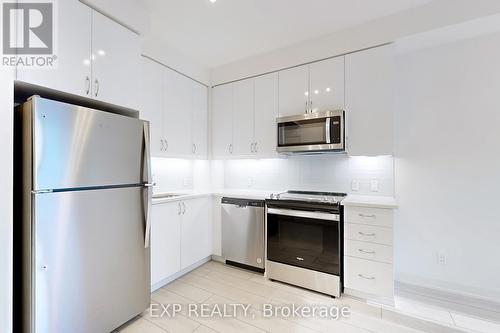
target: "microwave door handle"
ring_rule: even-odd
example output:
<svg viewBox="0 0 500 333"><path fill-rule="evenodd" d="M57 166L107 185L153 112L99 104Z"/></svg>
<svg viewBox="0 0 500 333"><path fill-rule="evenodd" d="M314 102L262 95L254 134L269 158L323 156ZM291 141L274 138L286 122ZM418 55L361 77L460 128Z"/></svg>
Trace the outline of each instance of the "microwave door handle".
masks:
<svg viewBox="0 0 500 333"><path fill-rule="evenodd" d="M330 130L331 123L331 119L329 116L325 121L325 129L326 143L329 144L331 143L331 128Z"/></svg>

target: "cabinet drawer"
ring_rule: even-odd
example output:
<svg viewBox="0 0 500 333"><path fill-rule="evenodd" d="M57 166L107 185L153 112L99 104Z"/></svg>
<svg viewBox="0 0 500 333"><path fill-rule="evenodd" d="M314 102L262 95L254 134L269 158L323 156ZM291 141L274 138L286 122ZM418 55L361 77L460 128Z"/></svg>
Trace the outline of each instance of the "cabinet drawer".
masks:
<svg viewBox="0 0 500 333"><path fill-rule="evenodd" d="M391 263L393 262L393 247L388 245L383 245L374 243L357 241L353 240L346 240L344 246L344 252L346 256L378 261L378 262Z"/></svg>
<svg viewBox="0 0 500 333"><path fill-rule="evenodd" d="M348 206L346 209L346 222L353 223L359 223L372 225L376 225L388 227L392 227L393 223L393 209L385 209L377 208Z"/></svg>
<svg viewBox="0 0 500 333"><path fill-rule="evenodd" d="M390 264L374 262L368 260L349 257L344 257L345 287L375 295L393 297L393 266Z"/></svg>
<svg viewBox="0 0 500 333"><path fill-rule="evenodd" d="M393 232L392 228L388 228L375 226L363 225L359 224L345 223L345 238L350 240L354 240L388 245L392 245L393 241Z"/></svg>

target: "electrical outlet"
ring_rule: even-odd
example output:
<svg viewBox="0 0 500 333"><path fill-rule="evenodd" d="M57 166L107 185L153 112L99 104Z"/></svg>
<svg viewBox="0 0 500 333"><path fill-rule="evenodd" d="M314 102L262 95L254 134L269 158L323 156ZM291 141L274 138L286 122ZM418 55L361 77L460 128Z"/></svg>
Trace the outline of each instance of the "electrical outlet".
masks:
<svg viewBox="0 0 500 333"><path fill-rule="evenodd" d="M192 183L192 180L189 178L184 178L183 181L183 186L186 187L190 187Z"/></svg>
<svg viewBox="0 0 500 333"><path fill-rule="evenodd" d="M379 187L378 180L371 180L370 183L370 190L373 192L378 192Z"/></svg>
<svg viewBox="0 0 500 333"><path fill-rule="evenodd" d="M351 190L354 191L359 191L360 189L360 184L359 180L352 180L351 185Z"/></svg>
<svg viewBox="0 0 500 333"><path fill-rule="evenodd" d="M250 177L247 179L247 187L252 187L253 185L253 179L254 178Z"/></svg>
<svg viewBox="0 0 500 333"><path fill-rule="evenodd" d="M440 250L437 255L437 263L440 265L445 266L447 261L446 254L445 250Z"/></svg>

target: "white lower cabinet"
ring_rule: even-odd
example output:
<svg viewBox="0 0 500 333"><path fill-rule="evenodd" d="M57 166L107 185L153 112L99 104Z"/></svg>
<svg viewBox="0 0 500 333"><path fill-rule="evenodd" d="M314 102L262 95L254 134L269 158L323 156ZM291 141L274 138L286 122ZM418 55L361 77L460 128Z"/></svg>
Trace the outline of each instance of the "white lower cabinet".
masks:
<svg viewBox="0 0 500 333"><path fill-rule="evenodd" d="M370 260L356 258L350 257L346 257L344 261L345 265L345 279L347 287L353 289L370 294L385 297L393 297L393 268L391 264L381 263Z"/></svg>
<svg viewBox="0 0 500 333"><path fill-rule="evenodd" d="M344 284L346 293L377 300L388 303L393 303L394 287L393 264L393 209L369 207L345 206L344 241Z"/></svg>
<svg viewBox="0 0 500 333"><path fill-rule="evenodd" d="M211 201L207 198L200 198L182 202L183 206L181 224L181 270L186 268L194 264L212 254L212 226L210 222L211 210Z"/></svg>
<svg viewBox="0 0 500 333"><path fill-rule="evenodd" d="M181 247L180 243L181 239L180 216L178 213L178 202L166 203L153 205L151 217L151 285L155 285L170 276L180 271L180 253Z"/></svg>
<svg viewBox="0 0 500 333"><path fill-rule="evenodd" d="M211 204L212 202L210 197L204 197L180 201L154 204L152 209L151 242L151 285L156 286L175 274L178 273L212 254L212 233Z"/></svg>

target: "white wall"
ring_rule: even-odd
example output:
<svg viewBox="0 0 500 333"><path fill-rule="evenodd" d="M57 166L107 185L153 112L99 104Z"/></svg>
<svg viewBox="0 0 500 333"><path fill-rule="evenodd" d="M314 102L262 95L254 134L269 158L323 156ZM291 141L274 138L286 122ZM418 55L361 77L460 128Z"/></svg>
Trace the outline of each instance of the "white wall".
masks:
<svg viewBox="0 0 500 333"><path fill-rule="evenodd" d="M0 156L2 156L2 160L0 164L0 268L0 332L11 332L12 328L12 223L13 219L12 210L13 201L12 197L13 193L13 97L13 81L14 73L0 69L0 143Z"/></svg>
<svg viewBox="0 0 500 333"><path fill-rule="evenodd" d="M396 139L396 196L400 206L396 214L395 231L395 261L396 277L399 281L500 300L500 265L499 254L500 217L498 210L500 183L500 33L410 51L398 56L399 90L396 94L399 98L395 119ZM446 254L446 265L439 265L436 260L439 252Z"/></svg>
<svg viewBox="0 0 500 333"><path fill-rule="evenodd" d="M403 37L426 31L493 14L500 12L500 0L437 0L424 5L369 22L360 26L310 40L282 49L238 61L212 69L211 74L212 85L218 84L250 76L264 73L304 63L393 41ZM305 12L305 22L310 19Z"/></svg>
<svg viewBox="0 0 500 333"><path fill-rule="evenodd" d="M142 1L130 0L81 0L79 1L91 7L136 32L140 34L148 33L150 29L150 16ZM59 0L62 1L69 1L67 0Z"/></svg>
<svg viewBox="0 0 500 333"><path fill-rule="evenodd" d="M291 190L311 190L392 196L394 187L393 178L393 160L392 156L368 157L348 157L343 154L333 154L331 155L300 156L283 159L239 160L229 160L224 162L224 182L225 188L234 189L247 189L276 191ZM351 192L351 180L360 180L360 191ZM370 180L379 180L379 192L370 191Z"/></svg>

